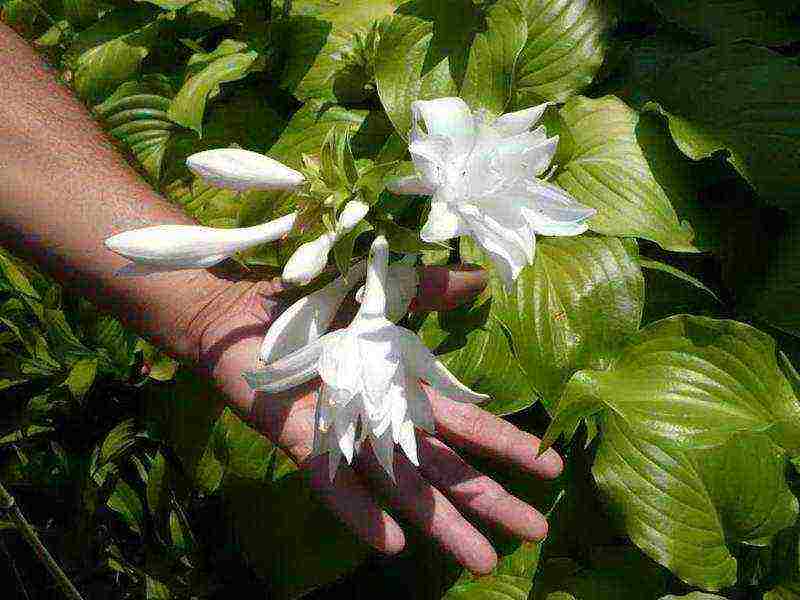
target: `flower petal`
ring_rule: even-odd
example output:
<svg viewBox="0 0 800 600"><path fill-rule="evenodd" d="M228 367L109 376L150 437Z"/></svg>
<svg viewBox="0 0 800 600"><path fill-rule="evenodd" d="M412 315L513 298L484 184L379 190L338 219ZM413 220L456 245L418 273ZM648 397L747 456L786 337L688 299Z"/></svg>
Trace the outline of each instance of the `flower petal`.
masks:
<svg viewBox="0 0 800 600"><path fill-rule="evenodd" d="M245 228L226 229L187 225L159 225L126 231L108 238L103 242L108 249L137 263L162 270L205 268L215 265L236 253L249 247L279 239L291 232L297 213L290 214L261 225Z"/></svg>
<svg viewBox="0 0 800 600"><path fill-rule="evenodd" d="M464 154L470 151L474 142L475 130L475 123L468 105L459 97L444 97L439 99L417 101L413 102L411 107L414 126L417 127L420 119L424 121L428 134L432 136L445 136L452 140L454 152L458 155Z"/></svg>
<svg viewBox="0 0 800 600"><path fill-rule="evenodd" d="M389 244L385 236L379 234L371 245L366 277L365 290L360 308L354 320L370 316L385 318L386 310L386 289L388 274Z"/></svg>
<svg viewBox="0 0 800 600"><path fill-rule="evenodd" d="M284 267L282 278L285 282L295 285L307 285L323 271L327 263L329 253L336 239L336 235L326 231L315 240L302 244L291 256Z"/></svg>
<svg viewBox="0 0 800 600"><path fill-rule="evenodd" d="M411 463L418 467L420 463L417 452L416 435L414 425L410 419L403 422L399 435L395 439L399 444Z"/></svg>
<svg viewBox="0 0 800 600"><path fill-rule="evenodd" d="M417 377L406 373L407 379L405 388L407 407L407 417L418 427L429 433L433 433L435 429L432 407L428 396L421 386Z"/></svg>
<svg viewBox="0 0 800 600"><path fill-rule="evenodd" d="M358 335L352 330L352 326L334 333L339 333L338 337L329 339L333 341L324 344L319 359L319 375L325 384L335 389L338 395L349 399L361 392L361 364L358 358ZM324 340L332 334L327 334L320 340Z"/></svg>
<svg viewBox="0 0 800 600"><path fill-rule="evenodd" d="M435 190L444 183L444 170L452 152L453 144L449 138L442 136L430 136L426 138L409 144L409 153L424 185Z"/></svg>
<svg viewBox="0 0 800 600"><path fill-rule="evenodd" d="M387 430L379 437L371 437L370 439L373 451L379 463L391 479L395 481L393 469L394 451L394 440L391 431Z"/></svg>
<svg viewBox="0 0 800 600"><path fill-rule="evenodd" d="M416 296L419 284L419 275L416 267L399 263L395 263L389 266L386 289L387 303L387 317L393 324L403 318L407 312L412 300Z"/></svg>
<svg viewBox="0 0 800 600"><path fill-rule="evenodd" d="M496 119L491 125L493 129L504 136L511 136L528 131L542 116L550 103L544 103L542 104L518 111L505 114Z"/></svg>
<svg viewBox="0 0 800 600"><path fill-rule="evenodd" d="M270 363L320 338L327 330L346 296L358 282L364 278L366 271L366 261L359 261L348 271L347 278L339 277L324 287L296 301L271 324L262 343L259 355L264 362Z"/></svg>
<svg viewBox="0 0 800 600"><path fill-rule="evenodd" d="M514 281L525 266L533 262L535 247L535 236L526 237L527 227L519 214L524 227L517 229L509 226L506 218L513 216L513 212L509 211L503 214L505 223L484 211L480 211L475 207L468 204L458 208L470 228L471 235L481 248L490 256L507 288L512 286Z"/></svg>
<svg viewBox="0 0 800 600"><path fill-rule="evenodd" d="M302 384L312 379L318 375L318 365L325 343L329 343L341 336L341 332L337 331L327 334L315 342L304 347L258 370L247 372L243 374L251 389L268 393L275 393L287 390Z"/></svg>
<svg viewBox="0 0 800 600"><path fill-rule="evenodd" d="M353 456L355 451L356 425L356 421L352 416L352 411L344 410L340 410L337 414L334 420L336 427L336 435L339 449L349 464L352 463Z"/></svg>
<svg viewBox="0 0 800 600"><path fill-rule="evenodd" d="M421 176L416 175L389 178L386 183L387 189L394 194L403 195L430 195L434 193L435 188L427 184Z"/></svg>
<svg viewBox="0 0 800 600"><path fill-rule="evenodd" d="M489 396L475 392L463 384L439 361L413 332L398 327L401 333L401 342L403 349L403 360L407 373L425 381L445 396L453 400L470 403L479 403L487 400Z"/></svg>
<svg viewBox="0 0 800 600"><path fill-rule="evenodd" d="M436 242L445 241L465 234L469 231L460 217L451 207L449 203L435 200L431 202L431 208L426 221L420 233L420 237L423 241L430 242Z"/></svg>
<svg viewBox="0 0 800 600"><path fill-rule="evenodd" d="M256 189L261 190L292 189L300 185L306 180L302 174L273 159L258 153L242 149L227 148L203 151L189 156L186 161L187 167L211 185L238 190Z"/></svg>
<svg viewBox="0 0 800 600"><path fill-rule="evenodd" d="M314 437L311 457L323 454L330 449L330 436L333 425L333 413L331 409L331 404L327 397L329 390L328 386L322 386L317 395L317 400L315 412L315 416Z"/></svg>
<svg viewBox="0 0 800 600"><path fill-rule="evenodd" d="M541 181L528 182L529 193L534 199L529 218L536 232L543 235L562 236L578 235L589 229L586 221L596 214L596 210L579 203L566 192L553 184Z"/></svg>

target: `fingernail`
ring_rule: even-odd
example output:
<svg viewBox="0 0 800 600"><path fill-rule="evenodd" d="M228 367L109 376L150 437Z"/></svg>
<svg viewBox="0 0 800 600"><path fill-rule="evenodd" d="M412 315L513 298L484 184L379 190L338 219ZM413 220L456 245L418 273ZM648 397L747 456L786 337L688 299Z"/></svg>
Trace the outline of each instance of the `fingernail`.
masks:
<svg viewBox="0 0 800 600"><path fill-rule="evenodd" d="M419 311L430 310L448 310L459 306L475 298L485 289L488 282L488 273L479 266L466 264L449 266L431 266L422 268L419 287L419 293L416 305L413 310Z"/></svg>

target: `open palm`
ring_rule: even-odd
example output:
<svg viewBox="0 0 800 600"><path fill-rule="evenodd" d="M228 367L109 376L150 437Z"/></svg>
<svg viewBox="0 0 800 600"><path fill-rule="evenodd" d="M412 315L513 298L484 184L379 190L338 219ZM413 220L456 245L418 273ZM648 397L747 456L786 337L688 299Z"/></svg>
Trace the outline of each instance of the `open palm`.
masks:
<svg viewBox="0 0 800 600"><path fill-rule="evenodd" d="M507 492L501 485L470 466L453 448L500 461L544 479L557 477L563 467L560 457L550 449L537 459L538 439L476 406L456 402L428 391L432 402L436 431L435 436L416 430L421 467L416 468L398 451L394 456L395 484L385 473L367 445L351 466L341 466L333 483L329 481L326 455L312 457L316 395L319 379L282 394L268 395L251 392L241 373L253 369L266 328L289 303L290 294L277 279L267 281L235 281L202 309L189 325L190 337L197 347L201 363L234 405L244 411L258 430L283 449L304 469L310 469L312 485L324 503L362 539L383 553L396 553L405 546L404 533L395 520L377 503L376 494L387 499L391 508L432 538L464 566L477 574L490 572L498 559L489 541L470 524L466 515L529 541L544 538L548 525L540 512ZM485 283L481 271L435 268L423 270L417 307L445 309L470 296ZM341 321L346 322L350 315L340 314Z"/></svg>

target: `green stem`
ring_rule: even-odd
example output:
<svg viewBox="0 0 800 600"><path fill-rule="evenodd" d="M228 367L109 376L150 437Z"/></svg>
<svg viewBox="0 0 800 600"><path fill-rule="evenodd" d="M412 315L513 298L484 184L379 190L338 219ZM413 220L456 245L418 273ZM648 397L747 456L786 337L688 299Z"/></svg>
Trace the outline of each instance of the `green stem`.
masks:
<svg viewBox="0 0 800 600"><path fill-rule="evenodd" d="M287 18L290 16L292 8L292 0L284 0L283 9L283 18Z"/></svg>
<svg viewBox="0 0 800 600"><path fill-rule="evenodd" d="M80 594L41 541L33 528L22 513L13 497L0 482L0 511L8 515L18 531L32 547L38 557L56 581L66 597L72 600L84 600Z"/></svg>

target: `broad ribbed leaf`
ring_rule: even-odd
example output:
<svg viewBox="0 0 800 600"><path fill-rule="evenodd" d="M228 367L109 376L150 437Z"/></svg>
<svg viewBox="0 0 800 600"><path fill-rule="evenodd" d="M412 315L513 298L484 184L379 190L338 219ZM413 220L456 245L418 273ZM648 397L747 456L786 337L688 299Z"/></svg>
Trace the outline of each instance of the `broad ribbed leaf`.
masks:
<svg viewBox="0 0 800 600"><path fill-rule="evenodd" d="M618 239L582 236L573 238L538 238L535 265L524 269L514 288L507 294L500 285L494 287L495 301L494 312L510 332L517 355L532 384L541 394L546 407L552 407L569 377L579 368L605 368L619 352L622 346L639 328L644 302L644 281L636 259L628 253Z"/></svg>
<svg viewBox="0 0 800 600"><path fill-rule="evenodd" d="M779 1L749 0L655 0L651 2L663 16L684 28L717 43L723 43L746 39L768 45L779 45L800 39L800 24L791 14L797 12L797 6Z"/></svg>
<svg viewBox="0 0 800 600"><path fill-rule="evenodd" d="M354 35L366 36L374 22L392 14L398 3L394 0L345 0L337 3L325 3L312 15L295 15L286 22L281 24L283 36L282 40L287 54L286 66L281 78L281 85L302 100L313 98L344 101L365 99L364 91L355 88L358 84L363 85L370 81L363 65L355 65L353 53L356 42ZM304 2L295 7L295 11L302 10Z"/></svg>
<svg viewBox="0 0 800 600"><path fill-rule="evenodd" d="M98 102L124 82L136 76L140 69L142 62L149 53L150 49L157 41L165 22L156 20L153 11L144 9L116 11L107 14L99 21L78 35L64 56L64 63L72 73L72 85L80 97L91 102Z"/></svg>
<svg viewBox="0 0 800 600"><path fill-rule="evenodd" d="M333 125L345 127L351 132L350 141L354 155L358 158L375 155L391 132L391 125L381 113L362 110L349 110L342 107L328 104L318 100L313 100L308 102L294 114L277 141L267 152L270 156L293 168L302 168L302 154L317 155L327 134Z"/></svg>
<svg viewBox="0 0 800 600"><path fill-rule="evenodd" d="M535 392L528 382L524 372L512 352L507 333L500 322L491 312L492 300L486 300L475 305L429 315L419 330L419 334L425 343L464 384L479 392L488 394L493 398L481 407L497 414L508 414L520 411L534 404L538 398Z"/></svg>
<svg viewBox="0 0 800 600"><path fill-rule="evenodd" d="M461 0L443 3L432 0L415 0L401 6L388 24L382 29L375 70L379 96L388 115L400 135L407 137L411 123L410 105L414 100L461 95L473 109L483 108L496 115L502 112L509 102L515 66L525 41L526 31L525 19L516 0L500 0L481 12L471 1Z"/></svg>
<svg viewBox="0 0 800 600"><path fill-rule="evenodd" d="M604 424L602 439L593 470L598 485L609 501L613 512L619 516L632 540L655 560L689 583L713 591L736 582L736 562L729 547L742 543L764 545L777 532L795 522L798 510L797 500L790 492L784 478L784 456L767 436L756 434L741 434L715 449L687 452L664 448L639 436L616 415L609 414Z"/></svg>
<svg viewBox="0 0 800 600"><path fill-rule="evenodd" d="M512 553L502 556L497 566L489 576L477 577L465 571L456 583L447 592L441 600L526 600L533 586L533 580L537 570L542 547L542 543L524 542Z"/></svg>
<svg viewBox="0 0 800 600"><path fill-rule="evenodd" d="M656 96L669 121L670 131L681 150L692 159L699 160L721 150L729 151L727 159L765 200L786 208L797 207L800 197L800 130L796 125L800 118L800 68L795 61L766 49L743 44L724 47L713 47L691 54L676 62L659 78Z"/></svg>
<svg viewBox="0 0 800 600"><path fill-rule="evenodd" d="M608 407L640 435L657 438L664 444L683 449L708 447L721 444L746 432L765 432L792 454L800 452L800 404L777 362L775 342L771 337L743 323L684 315L678 315L652 324L640 331L607 371L581 371L572 378L559 402L554 420L544 438L548 444L562 432L572 432L578 417Z"/></svg>
<svg viewBox="0 0 800 600"><path fill-rule="evenodd" d="M516 64L527 38L527 27L525 18L517 0L500 0L486 10L485 16L486 24L485 29L476 34L471 46L467 68L460 95L473 109L484 109L497 116L502 113L510 100Z"/></svg>
<svg viewBox="0 0 800 600"><path fill-rule="evenodd" d="M99 7L97 0L63 0L64 15L70 23L77 26L84 27L88 24L97 19Z"/></svg>
<svg viewBox="0 0 800 600"><path fill-rule="evenodd" d="M607 47L607 34L614 21L613 13L603 0L520 0L527 20L527 40L517 62L515 87L516 93L516 105L521 108L541 103L546 100L561 102L585 89L592 81L603 62Z"/></svg>
<svg viewBox="0 0 800 600"><path fill-rule="evenodd" d="M466 72L470 50L480 16L478 10L470 0L454 0L446 3L433 0L412 0L401 7L382 31L376 60L375 75L380 99L388 116L401 136L407 137L411 126L411 102L418 100L457 95Z"/></svg>
<svg viewBox="0 0 800 600"><path fill-rule="evenodd" d="M654 241L667 250L692 251L692 229L689 224L680 222L671 201L671 195L684 193L683 188L661 187L669 185L669 181L662 182L656 179L637 137L640 116L615 97L607 96L596 100L581 97L572 99L561 109L560 113L574 141L574 149L571 157L556 178L556 182L582 203L595 208L598 212L590 221L590 229L606 235L635 236ZM684 198L679 203L684 204L690 201Z"/></svg>
<svg viewBox="0 0 800 600"><path fill-rule="evenodd" d="M223 40L214 52L194 54L187 65L188 76L172 103L168 112L170 118L201 135L203 117L207 101L219 93L221 84L242 79L251 71L258 56L257 52L247 49L245 44L231 40Z"/></svg>
<svg viewBox="0 0 800 600"><path fill-rule="evenodd" d="M171 101L168 97L146 93L140 93L139 86L123 84L123 93L115 92L114 97L95 107L95 112L104 122L110 134L127 146L154 182L158 182L166 148L172 132L179 128L168 116Z"/></svg>

